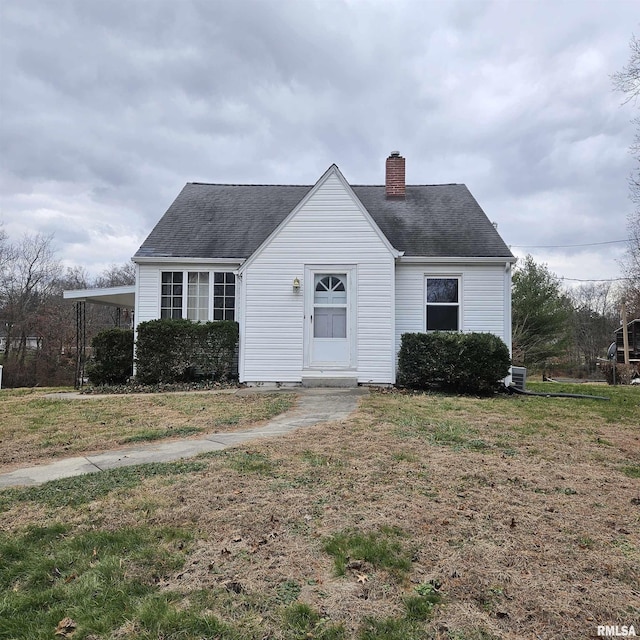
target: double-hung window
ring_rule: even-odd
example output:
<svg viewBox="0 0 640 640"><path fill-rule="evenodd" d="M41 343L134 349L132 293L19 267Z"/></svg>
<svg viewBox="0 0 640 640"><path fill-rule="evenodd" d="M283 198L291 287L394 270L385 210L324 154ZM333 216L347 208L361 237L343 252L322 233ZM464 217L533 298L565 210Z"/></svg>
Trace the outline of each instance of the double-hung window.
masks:
<svg viewBox="0 0 640 640"><path fill-rule="evenodd" d="M205 322L208 320L209 302L209 272L187 272L187 279L188 284L187 291L187 319L200 322Z"/></svg>
<svg viewBox="0 0 640 640"><path fill-rule="evenodd" d="M233 272L203 271L167 271L161 273L161 289L160 318L178 319L185 318L197 322L205 322L211 320L235 320L235 276Z"/></svg>
<svg viewBox="0 0 640 640"><path fill-rule="evenodd" d="M183 277L184 275L182 271L176 271L174 272L162 272L161 281L161 318L174 319L178 319L182 318L183 304Z"/></svg>
<svg viewBox="0 0 640 640"><path fill-rule="evenodd" d="M213 320L234 320L235 314L235 275L231 272L215 272L214 277Z"/></svg>
<svg viewBox="0 0 640 640"><path fill-rule="evenodd" d="M460 277L435 277L427 276L426 281L426 331L460 331Z"/></svg>

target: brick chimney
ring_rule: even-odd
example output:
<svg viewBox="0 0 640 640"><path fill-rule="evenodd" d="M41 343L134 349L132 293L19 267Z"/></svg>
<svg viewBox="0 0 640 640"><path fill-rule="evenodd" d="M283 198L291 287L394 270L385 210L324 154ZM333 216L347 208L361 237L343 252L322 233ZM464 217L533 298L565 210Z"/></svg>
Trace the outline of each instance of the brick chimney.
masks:
<svg viewBox="0 0 640 640"><path fill-rule="evenodd" d="M401 156L398 151L392 151L386 162L386 197L405 198L405 158Z"/></svg>

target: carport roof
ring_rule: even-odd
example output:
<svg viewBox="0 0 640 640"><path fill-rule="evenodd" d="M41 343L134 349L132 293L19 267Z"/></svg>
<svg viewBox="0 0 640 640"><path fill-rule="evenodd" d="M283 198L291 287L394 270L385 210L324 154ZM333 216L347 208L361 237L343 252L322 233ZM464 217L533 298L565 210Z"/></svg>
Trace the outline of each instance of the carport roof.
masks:
<svg viewBox="0 0 640 640"><path fill-rule="evenodd" d="M69 299L81 302L89 302L97 304L133 309L135 306L135 285L129 285L106 288L99 288L76 290L64 290L63 295L64 299Z"/></svg>

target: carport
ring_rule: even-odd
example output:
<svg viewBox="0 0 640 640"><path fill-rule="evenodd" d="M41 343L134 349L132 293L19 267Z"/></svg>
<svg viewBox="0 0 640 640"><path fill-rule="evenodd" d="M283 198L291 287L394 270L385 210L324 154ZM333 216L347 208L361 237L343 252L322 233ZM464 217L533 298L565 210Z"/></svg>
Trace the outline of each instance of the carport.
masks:
<svg viewBox="0 0 640 640"><path fill-rule="evenodd" d="M83 385L85 373L86 333L86 303L110 306L117 308L117 319L116 326L121 326L122 316L122 310L130 310L130 324L133 325L133 312L135 308L135 284L115 287L74 290L64 290L63 295L64 299L73 300L76 320L76 358L74 387L79 388Z"/></svg>

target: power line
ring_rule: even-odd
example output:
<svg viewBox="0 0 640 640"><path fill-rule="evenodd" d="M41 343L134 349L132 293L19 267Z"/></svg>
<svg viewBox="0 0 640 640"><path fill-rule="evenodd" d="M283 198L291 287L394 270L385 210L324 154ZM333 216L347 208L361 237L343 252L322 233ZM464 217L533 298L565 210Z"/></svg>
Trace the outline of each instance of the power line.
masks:
<svg viewBox="0 0 640 640"><path fill-rule="evenodd" d="M622 277L617 278L597 279L584 279L570 278L562 276L558 276L562 280L574 281L579 282L615 282L619 281L632 280L632 278Z"/></svg>
<svg viewBox="0 0 640 640"><path fill-rule="evenodd" d="M590 243L577 244L559 245L510 245L511 247L523 249L539 248L566 248L585 247L621 243L625 243L629 241L625 239L623 240L616 240L600 242Z"/></svg>

